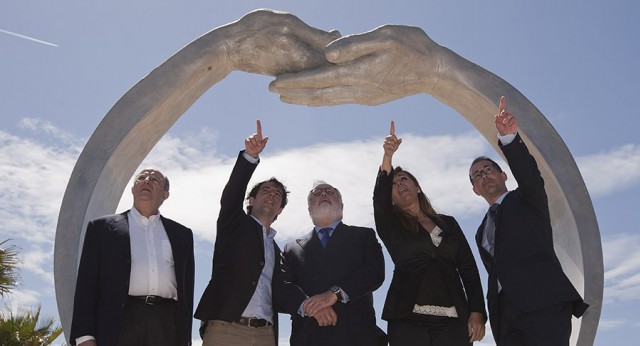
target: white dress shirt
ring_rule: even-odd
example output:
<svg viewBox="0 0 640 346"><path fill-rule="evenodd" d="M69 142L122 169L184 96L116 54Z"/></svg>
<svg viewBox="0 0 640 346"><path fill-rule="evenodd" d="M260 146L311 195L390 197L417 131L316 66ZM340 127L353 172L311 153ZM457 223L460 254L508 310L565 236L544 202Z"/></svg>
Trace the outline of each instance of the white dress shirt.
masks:
<svg viewBox="0 0 640 346"><path fill-rule="evenodd" d="M159 213L147 218L141 214L133 207L128 213L131 254L131 265L129 291L129 295L138 296L154 295L177 300L177 289L172 248L161 220ZM87 335L76 338L76 344L91 340L96 340L94 336Z"/></svg>
<svg viewBox="0 0 640 346"><path fill-rule="evenodd" d="M140 296L153 295L177 300L177 286L171 244L161 221L159 213L147 218L141 214L133 207L128 214L131 250L131 266L129 290L129 296Z"/></svg>
<svg viewBox="0 0 640 346"><path fill-rule="evenodd" d="M272 294L272 281L275 262L275 249L274 238L277 232L271 227L268 234L266 229L259 220L252 216L262 227L264 254L264 264L254 293L242 314L243 317L252 317L264 319L273 323Z"/></svg>

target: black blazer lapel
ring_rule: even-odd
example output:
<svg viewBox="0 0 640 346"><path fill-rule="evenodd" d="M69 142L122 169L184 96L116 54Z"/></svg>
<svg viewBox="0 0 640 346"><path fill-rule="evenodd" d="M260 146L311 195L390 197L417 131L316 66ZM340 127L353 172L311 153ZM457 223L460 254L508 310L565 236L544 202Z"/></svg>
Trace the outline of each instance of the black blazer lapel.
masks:
<svg viewBox="0 0 640 346"><path fill-rule="evenodd" d="M304 266L310 268L316 268L324 262L325 250L320 242L319 238L314 229L303 237L296 240L298 244L302 249L300 253L300 261L304 262Z"/></svg>
<svg viewBox="0 0 640 346"><path fill-rule="evenodd" d="M116 239L114 240L117 244L118 249L113 249L116 253L119 252L123 257L123 259L126 259L129 266L127 269L127 273L130 273L131 255L131 245L129 229L128 216L128 211L120 214L115 215L112 220L113 233Z"/></svg>
<svg viewBox="0 0 640 346"><path fill-rule="evenodd" d="M342 253L342 248L349 245L352 234L348 230L348 226L340 222L334 230L331 237L324 254L330 258L335 258L334 254L338 253Z"/></svg>

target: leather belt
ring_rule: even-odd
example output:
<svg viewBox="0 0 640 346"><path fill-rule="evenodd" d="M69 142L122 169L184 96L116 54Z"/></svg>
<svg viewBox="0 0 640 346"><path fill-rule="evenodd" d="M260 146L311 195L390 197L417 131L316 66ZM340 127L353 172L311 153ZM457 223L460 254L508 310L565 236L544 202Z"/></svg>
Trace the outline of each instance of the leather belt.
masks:
<svg viewBox="0 0 640 346"><path fill-rule="evenodd" d="M272 324L272 323L264 319L255 318L241 317L241 318L232 322L238 324L252 328L260 328L273 325Z"/></svg>
<svg viewBox="0 0 640 346"><path fill-rule="evenodd" d="M174 303L177 301L173 299L150 295L151 296L128 296L128 300L130 301L142 303L153 306L153 305L157 305Z"/></svg>

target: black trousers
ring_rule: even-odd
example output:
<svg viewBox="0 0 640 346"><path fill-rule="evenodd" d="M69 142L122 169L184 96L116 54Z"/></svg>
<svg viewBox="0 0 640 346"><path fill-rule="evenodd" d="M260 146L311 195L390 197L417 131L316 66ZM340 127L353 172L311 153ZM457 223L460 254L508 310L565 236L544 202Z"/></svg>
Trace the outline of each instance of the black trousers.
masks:
<svg viewBox="0 0 640 346"><path fill-rule="evenodd" d="M446 318L443 323L434 330L433 325L426 325L417 321L409 320L396 320L388 321L388 337L390 346L467 346L471 345L468 334L467 321L462 321L458 318Z"/></svg>
<svg viewBox="0 0 640 346"><path fill-rule="evenodd" d="M523 312L517 309L511 302L506 294L500 294L498 298L498 304L499 336L494 336L498 346L569 346L571 331L572 306L570 302L563 302L537 311L529 312Z"/></svg>
<svg viewBox="0 0 640 346"><path fill-rule="evenodd" d="M124 323L118 341L117 346L169 346L184 345L183 340L179 340L181 334L178 329L180 326L180 312L178 303L167 303L155 305L149 305L142 302L130 302L126 302Z"/></svg>

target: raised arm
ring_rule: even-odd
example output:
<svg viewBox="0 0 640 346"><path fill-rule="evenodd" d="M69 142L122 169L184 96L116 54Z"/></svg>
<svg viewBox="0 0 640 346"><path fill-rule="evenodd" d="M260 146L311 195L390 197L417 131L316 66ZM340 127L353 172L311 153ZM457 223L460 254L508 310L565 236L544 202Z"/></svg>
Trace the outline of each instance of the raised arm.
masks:
<svg viewBox="0 0 640 346"><path fill-rule="evenodd" d="M262 129L260 120L256 120L256 125L257 129L255 133L245 139L245 153L255 159L257 159L259 155L266 146L269 138L267 137L263 137L262 133Z"/></svg>
<svg viewBox="0 0 640 346"><path fill-rule="evenodd" d="M496 128L500 136L513 135L517 134L518 128L518 122L511 112L508 111L506 107L506 100L505 96L501 96L499 103L499 108L498 113L495 117L495 122Z"/></svg>
<svg viewBox="0 0 640 346"><path fill-rule="evenodd" d="M391 173L392 167L392 157L395 152L399 147L403 140L399 138L395 135L395 126L394 121L391 121L390 128L390 133L385 139L383 146L384 151L382 163L380 167L380 171L386 171L387 175Z"/></svg>

